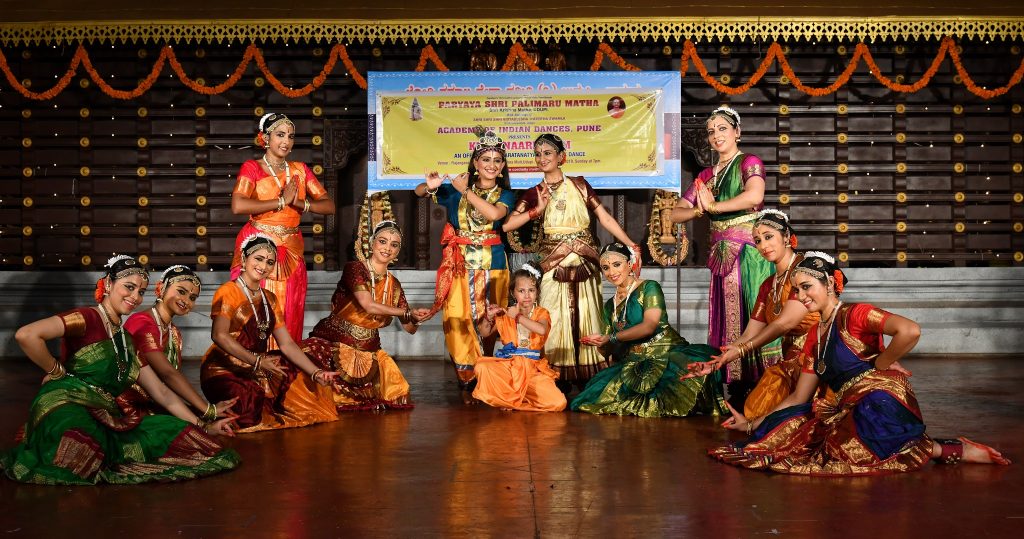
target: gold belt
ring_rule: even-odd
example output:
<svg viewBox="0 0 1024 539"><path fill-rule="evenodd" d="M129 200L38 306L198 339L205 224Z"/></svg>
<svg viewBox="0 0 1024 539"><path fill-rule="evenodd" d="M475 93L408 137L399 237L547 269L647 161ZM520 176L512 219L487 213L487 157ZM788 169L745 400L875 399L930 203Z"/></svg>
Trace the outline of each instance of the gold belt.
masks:
<svg viewBox="0 0 1024 539"><path fill-rule="evenodd" d="M631 346L630 349L630 353L638 354L644 351L648 348L655 345L668 336L669 332L666 330L660 333L652 339L644 343L639 344Z"/></svg>
<svg viewBox="0 0 1024 539"><path fill-rule="evenodd" d="M339 324L342 330L350 335L357 340L362 341L367 341L378 336L378 330L375 328L366 328L350 322L346 320L341 320Z"/></svg>
<svg viewBox="0 0 1024 539"><path fill-rule="evenodd" d="M579 239L592 244L593 240L589 230L585 229L576 232L557 234L550 234L546 232L544 238L547 240L557 242L567 242Z"/></svg>
<svg viewBox="0 0 1024 539"><path fill-rule="evenodd" d="M740 216L724 221L711 221L711 227L712 231L719 231L742 224L750 222L752 228L752 223L757 217L758 213L752 213Z"/></svg>
<svg viewBox="0 0 1024 539"><path fill-rule="evenodd" d="M477 245L481 244L485 241L498 237L498 233L495 231L473 231L457 230L456 233L457 237L467 238L472 242Z"/></svg>
<svg viewBox="0 0 1024 539"><path fill-rule="evenodd" d="M297 227L288 227L281 225L270 225L259 223L255 221L250 221L253 227L262 232L273 234L279 237L283 237L299 233L300 229Z"/></svg>

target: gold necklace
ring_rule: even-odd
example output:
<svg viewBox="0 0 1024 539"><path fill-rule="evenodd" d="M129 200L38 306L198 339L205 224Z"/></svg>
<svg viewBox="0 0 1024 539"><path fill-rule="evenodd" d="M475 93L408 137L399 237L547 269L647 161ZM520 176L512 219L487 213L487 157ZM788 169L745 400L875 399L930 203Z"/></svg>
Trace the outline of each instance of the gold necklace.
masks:
<svg viewBox="0 0 1024 539"><path fill-rule="evenodd" d="M516 324L517 328L517 335L519 339L519 347L524 348L528 346L531 332L528 328L518 323L518 320ZM530 312L526 314L526 318L531 319L536 307L535 302L531 307Z"/></svg>
<svg viewBox="0 0 1024 539"><path fill-rule="evenodd" d="M128 368L130 363L129 352L124 335L125 331L121 331L120 324L115 325L112 318L108 313L102 303L97 306L103 316L104 327L114 349L115 363L118 371L117 375L117 379L122 382L126 381ZM114 338L115 333L120 335L120 339L122 347L118 351L117 342Z"/></svg>
<svg viewBox="0 0 1024 539"><path fill-rule="evenodd" d="M633 278L633 281L626 291L622 299L618 301L618 293L613 300L613 306L612 321L618 331L621 331L625 326L625 306L633 290L638 286L639 281ZM621 319L620 316L620 305L621 307Z"/></svg>
<svg viewBox="0 0 1024 539"><path fill-rule="evenodd" d="M782 293L786 288L785 283L787 283L796 258L795 251L790 258L786 270L782 273L781 278L777 273L774 277L771 293L771 299L773 303L773 314L777 316L781 313L783 303L782 300Z"/></svg>
<svg viewBox="0 0 1024 539"><path fill-rule="evenodd" d="M263 341L268 337L270 326L270 320L269 303L262 287L259 288L262 300L264 315L264 320L261 321L248 286L244 282L244 280L241 275L235 281L241 286L253 312L253 316L255 319L258 332L258 338Z"/></svg>
<svg viewBox="0 0 1024 539"><path fill-rule="evenodd" d="M724 166L718 169L717 172L713 167L713 173L714 181L711 187L712 194L717 197L724 174L729 168L733 162L742 152L737 151Z"/></svg>
<svg viewBox="0 0 1024 539"><path fill-rule="evenodd" d="M832 332L832 326L839 309L843 301L839 301L835 306L829 316L827 322L820 324L817 334L818 339L816 345L816 354L815 371L819 376L824 374L827 368L822 351L823 349L827 351ZM826 329L824 341L824 347L822 340L822 331L823 324Z"/></svg>

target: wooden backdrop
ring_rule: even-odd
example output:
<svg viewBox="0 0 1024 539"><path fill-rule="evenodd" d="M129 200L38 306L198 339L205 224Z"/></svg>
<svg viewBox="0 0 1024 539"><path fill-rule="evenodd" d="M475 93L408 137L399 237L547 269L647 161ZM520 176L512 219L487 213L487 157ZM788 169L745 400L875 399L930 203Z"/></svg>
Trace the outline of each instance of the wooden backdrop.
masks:
<svg viewBox="0 0 1024 539"><path fill-rule="evenodd" d="M230 195L240 163L261 154L254 145L255 124L263 111L286 112L298 125L294 159L309 163L339 205L336 217L305 217L303 224L310 269L333 270L350 258L358 206L365 190L366 94L341 67L310 95L294 99L281 96L252 65L238 84L224 94L209 96L190 91L166 68L152 89L134 101L109 98L79 72L66 90L51 100L28 100L0 81L0 270L97 269L112 251L144 255L155 269L179 262L205 269L227 268L236 233L245 219L230 213ZM757 86L738 97L720 94L690 71L682 83L682 123L686 153L682 186L713 159L704 141L703 119L717 105L731 103L743 116L742 150L761 156L768 170L766 205L789 211L803 248L835 251L851 266L930 266L1019 265L1024 263L1022 145L1024 89L1019 85L1000 97L983 100L966 91L948 60L925 90L910 94L888 91L862 67L837 93L815 98L796 90L775 66ZM391 195L407 235L400 266L437 268L443 211L402 191ZM86 45L94 67L113 87L132 88L149 73L160 47L152 44ZM855 43L801 40L783 44L791 64L806 85L825 86L847 65ZM962 39L964 63L978 85L1003 86L1021 60L1020 40L996 41ZM747 41L704 41L696 46L710 72L731 86L746 81L762 60L768 44ZM49 88L67 68L73 45L4 46L11 71L34 88ZM309 43L262 43L268 66L287 84L304 85L322 69L327 47ZM939 46L935 40L874 42L869 47L883 72L911 83L927 70ZM188 74L216 84L235 69L242 46L205 43L173 47ZM347 44L352 61L362 71L412 71L420 57L421 45ZM605 192L602 199L635 240L644 240L654 194L650 191ZM433 46L449 69L494 68L508 54L509 44L478 45L452 43ZM645 70L679 70L680 43L615 43L623 59ZM526 47L543 67L589 70L597 44ZM706 223L692 226L690 264L700 264L706 248ZM620 69L605 59L603 69Z"/></svg>

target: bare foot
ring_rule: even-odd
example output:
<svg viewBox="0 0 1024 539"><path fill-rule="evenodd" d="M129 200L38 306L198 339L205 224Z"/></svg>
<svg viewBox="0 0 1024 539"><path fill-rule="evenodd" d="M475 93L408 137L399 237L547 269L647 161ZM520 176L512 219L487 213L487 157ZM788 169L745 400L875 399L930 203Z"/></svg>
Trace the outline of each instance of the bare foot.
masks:
<svg viewBox="0 0 1024 539"><path fill-rule="evenodd" d="M471 392L463 390L462 393L462 398L464 405L470 406L478 404L480 401L473 397Z"/></svg>
<svg viewBox="0 0 1024 539"><path fill-rule="evenodd" d="M1010 464L1010 460L1002 456L1000 452L989 446L972 441L964 437L958 438L963 444L963 455L962 459L964 462L981 463L1004 465Z"/></svg>

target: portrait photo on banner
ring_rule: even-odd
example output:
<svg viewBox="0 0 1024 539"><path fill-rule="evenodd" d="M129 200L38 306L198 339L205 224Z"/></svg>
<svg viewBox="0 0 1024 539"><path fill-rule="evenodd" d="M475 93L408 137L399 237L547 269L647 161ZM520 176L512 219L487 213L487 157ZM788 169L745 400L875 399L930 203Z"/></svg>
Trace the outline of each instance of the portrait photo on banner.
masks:
<svg viewBox="0 0 1024 539"><path fill-rule="evenodd" d="M513 189L522 189L534 185L543 177L534 160L533 140L547 132L562 137L566 151L565 168L586 177L595 189L660 189L679 192L680 73L674 72L585 72L369 72L367 97L369 153L368 191L411 190L422 181L426 170L452 176L462 172L479 139L474 133L481 127L496 134L504 142Z"/></svg>

